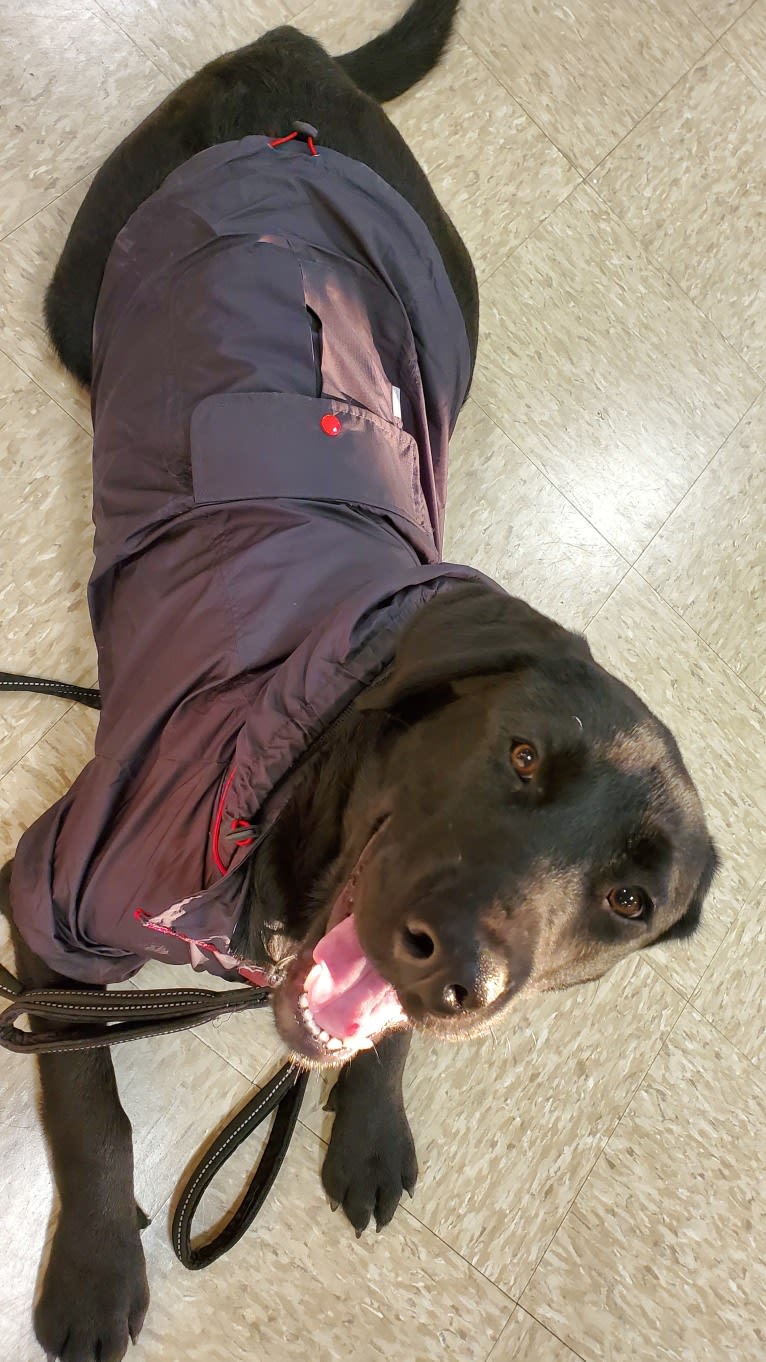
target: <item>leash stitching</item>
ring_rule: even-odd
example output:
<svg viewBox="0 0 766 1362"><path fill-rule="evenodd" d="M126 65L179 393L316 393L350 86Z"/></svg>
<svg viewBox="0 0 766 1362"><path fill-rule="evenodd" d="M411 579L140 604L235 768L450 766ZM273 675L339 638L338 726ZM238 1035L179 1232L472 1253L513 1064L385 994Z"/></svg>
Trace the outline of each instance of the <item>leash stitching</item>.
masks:
<svg viewBox="0 0 766 1362"><path fill-rule="evenodd" d="M196 1177L187 1189L186 1194L178 1212L178 1226L176 1236L176 1246L177 1256L181 1257L182 1222L189 1202L200 1179L204 1177L209 1167L236 1137L248 1126L258 1113L289 1079L293 1077L295 1066L291 1065L281 1080L267 1096L263 1098L249 1114L242 1126L237 1126L230 1134L224 1143L202 1163Z"/></svg>

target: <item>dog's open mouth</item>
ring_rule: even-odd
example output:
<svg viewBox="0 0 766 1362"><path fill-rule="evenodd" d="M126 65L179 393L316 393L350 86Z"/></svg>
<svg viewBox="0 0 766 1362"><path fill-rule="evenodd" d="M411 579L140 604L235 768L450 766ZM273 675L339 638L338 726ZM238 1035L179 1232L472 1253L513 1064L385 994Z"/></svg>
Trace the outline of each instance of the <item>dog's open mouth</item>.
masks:
<svg viewBox="0 0 766 1362"><path fill-rule="evenodd" d="M275 1018L279 1032L298 1058L319 1063L343 1063L363 1049L371 1048L375 1039L408 1021L396 991L380 974L364 953L359 941L354 913L354 896L362 873L385 827L381 822L368 839L350 875L335 898L324 933L313 948L307 947L292 963L283 982L275 992L273 1001Z"/></svg>

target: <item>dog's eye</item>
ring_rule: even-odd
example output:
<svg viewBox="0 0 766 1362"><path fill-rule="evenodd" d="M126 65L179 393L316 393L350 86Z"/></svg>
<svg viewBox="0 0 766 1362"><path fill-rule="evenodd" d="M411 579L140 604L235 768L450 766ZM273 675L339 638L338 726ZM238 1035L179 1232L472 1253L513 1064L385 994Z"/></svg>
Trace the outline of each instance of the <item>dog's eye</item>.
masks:
<svg viewBox="0 0 766 1362"><path fill-rule="evenodd" d="M607 897L607 901L614 912L623 917L636 920L648 917L652 905L649 897L644 890L638 887L629 886L612 889Z"/></svg>
<svg viewBox="0 0 766 1362"><path fill-rule="evenodd" d="M520 778L525 781L529 780L536 774L539 764L539 758L536 748L530 743L524 740L515 739L511 747L511 763Z"/></svg>

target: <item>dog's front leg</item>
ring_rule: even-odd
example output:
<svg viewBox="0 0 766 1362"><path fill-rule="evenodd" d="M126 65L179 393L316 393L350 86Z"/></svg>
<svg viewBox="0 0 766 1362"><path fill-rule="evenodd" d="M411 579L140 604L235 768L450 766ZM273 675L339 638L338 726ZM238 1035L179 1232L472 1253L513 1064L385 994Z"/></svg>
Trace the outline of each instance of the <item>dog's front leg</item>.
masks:
<svg viewBox="0 0 766 1362"><path fill-rule="evenodd" d="M404 1189L413 1195L418 1173L415 1146L405 1111L402 1092L402 1078L411 1038L411 1032L396 1032L382 1039L375 1050L364 1051L342 1069L328 1101L328 1108L335 1112L332 1133L322 1172L323 1184L334 1208L340 1203L359 1237L374 1216L378 1231L391 1221Z"/></svg>
<svg viewBox="0 0 766 1362"><path fill-rule="evenodd" d="M135 1203L131 1127L118 1096L111 1056L106 1049L39 1056L43 1118L60 1205L59 1213L35 1314L35 1333L49 1357L68 1362L119 1362L141 1329L149 1298L144 1257L139 1234L141 1214ZM52 973L13 931L18 974L26 987L83 987Z"/></svg>

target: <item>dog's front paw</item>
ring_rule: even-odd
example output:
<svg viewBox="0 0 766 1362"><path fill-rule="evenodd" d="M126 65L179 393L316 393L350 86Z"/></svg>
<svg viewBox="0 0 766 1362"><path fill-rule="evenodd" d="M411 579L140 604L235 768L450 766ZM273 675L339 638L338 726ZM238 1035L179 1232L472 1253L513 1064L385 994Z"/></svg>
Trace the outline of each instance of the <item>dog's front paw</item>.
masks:
<svg viewBox="0 0 766 1362"><path fill-rule="evenodd" d="M322 1182L334 1209L341 1204L359 1238L374 1217L378 1232L391 1221L404 1190L413 1195L418 1173L416 1151L409 1124L403 1107L386 1104L372 1111L357 1103L344 1101L342 1095L335 1105L336 1114L328 1150L322 1170Z"/></svg>
<svg viewBox="0 0 766 1362"><path fill-rule="evenodd" d="M40 1297L35 1309L34 1323L36 1335L48 1358L69 1362L120 1362L127 1350L129 1341L135 1342L141 1330L149 1299L144 1256L136 1223L92 1226L64 1219L55 1232Z"/></svg>

